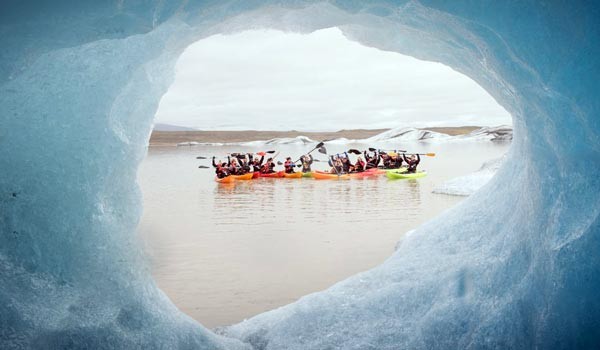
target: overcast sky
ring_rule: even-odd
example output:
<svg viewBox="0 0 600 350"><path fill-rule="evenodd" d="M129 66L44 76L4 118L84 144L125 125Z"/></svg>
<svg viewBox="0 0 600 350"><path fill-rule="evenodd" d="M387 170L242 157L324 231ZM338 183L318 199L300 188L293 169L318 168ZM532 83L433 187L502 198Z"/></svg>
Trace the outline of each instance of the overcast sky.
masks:
<svg viewBox="0 0 600 350"><path fill-rule="evenodd" d="M422 61L406 56L366 47L346 39L338 28L330 28L306 35L267 30L248 31L232 35L216 35L193 44L186 50L177 63L175 82L161 101L155 122L198 128L204 130L289 130L318 131L361 128L389 128L401 126L446 126L511 124L511 117L482 88L465 76L441 64Z"/></svg>

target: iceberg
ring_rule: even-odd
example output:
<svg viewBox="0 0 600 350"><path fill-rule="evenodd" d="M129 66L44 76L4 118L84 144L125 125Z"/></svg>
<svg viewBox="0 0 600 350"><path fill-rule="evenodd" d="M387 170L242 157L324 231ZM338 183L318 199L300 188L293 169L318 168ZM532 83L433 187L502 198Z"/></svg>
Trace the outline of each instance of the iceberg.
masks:
<svg viewBox="0 0 600 350"><path fill-rule="evenodd" d="M432 192L434 193L461 196L467 196L471 195L477 191L490 181L503 163L506 157L499 157L501 158L491 160L484 163L479 170L473 173L448 180L435 188Z"/></svg>
<svg viewBox="0 0 600 350"><path fill-rule="evenodd" d="M129 1L99 2L59 0L54 2L3 1L0 7L0 111L0 349L57 349L72 348L119 349L389 349L508 348L579 349L600 347L600 301L596 295L600 285L600 137L598 78L600 71L600 4L592 1L532 2L411 0L337 1ZM174 63L186 46L209 35L265 27L302 33L333 26L339 27L348 38L373 47L446 64L482 85L513 117L514 135L507 161L485 187L446 212L404 236L394 253L382 265L283 307L213 333L181 313L155 285L135 233L141 210L140 192L136 184L136 168L144 156L154 114L173 77Z"/></svg>
<svg viewBox="0 0 600 350"><path fill-rule="evenodd" d="M369 138L362 140L362 143L368 143L396 142L417 141L422 141L435 139L436 140L442 140L450 138L450 135L427 130L408 127L404 127L400 128L394 128Z"/></svg>
<svg viewBox="0 0 600 350"><path fill-rule="evenodd" d="M251 146L274 145L299 145L316 144L317 142L305 136L299 136L291 138L276 138L264 141L255 141L245 142L239 143L239 145L246 146Z"/></svg>
<svg viewBox="0 0 600 350"><path fill-rule="evenodd" d="M475 130L468 134L464 135L458 136L458 138L468 140L488 140L498 142L507 141L511 141L513 136L513 129L511 126L501 125L503 126L491 127L485 127Z"/></svg>

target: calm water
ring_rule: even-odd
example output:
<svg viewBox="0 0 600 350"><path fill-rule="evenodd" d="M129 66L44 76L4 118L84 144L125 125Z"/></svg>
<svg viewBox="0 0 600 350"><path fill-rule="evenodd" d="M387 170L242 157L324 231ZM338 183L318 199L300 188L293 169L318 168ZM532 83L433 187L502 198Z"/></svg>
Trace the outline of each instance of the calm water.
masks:
<svg viewBox="0 0 600 350"><path fill-rule="evenodd" d="M499 157L508 150L509 145L482 142L431 145L417 144L410 147L413 152L437 152L436 158L423 157L420 168L430 172L427 177L416 180L388 180L385 176L345 181L319 181L311 179L261 179L228 185L215 183L213 169L197 169L198 164L209 165L210 160L196 160L195 156L222 156L229 152L260 150L251 148L211 147L151 148L139 171L138 178L144 197L144 211L139 230L152 264L153 274L158 284L181 310L208 327L232 324L264 311L287 304L306 294L324 289L347 277L375 266L392 254L395 244L404 233L459 202L464 198L430 193L432 189L445 180L477 170L484 161ZM296 158L310 147L301 146L278 146L281 160L288 154ZM329 153L341 152L342 147L328 146ZM326 163L315 163L313 168L324 169ZM316 158L325 159L318 152Z"/></svg>

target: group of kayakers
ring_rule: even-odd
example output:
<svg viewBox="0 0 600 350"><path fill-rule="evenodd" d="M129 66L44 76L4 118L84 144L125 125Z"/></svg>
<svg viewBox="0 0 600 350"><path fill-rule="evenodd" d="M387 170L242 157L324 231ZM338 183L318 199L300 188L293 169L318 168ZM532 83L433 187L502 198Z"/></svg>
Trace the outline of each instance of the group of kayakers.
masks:
<svg viewBox="0 0 600 350"><path fill-rule="evenodd" d="M359 155L354 163L350 160L348 152L329 156L328 164L331 168L330 173L341 174L347 174L363 172L373 168L394 169L400 169L406 162L406 173L415 173L421 157L417 154L409 155L408 156L404 153L392 152L387 152L376 150L363 151L362 153L357 150L348 150L353 153ZM243 175L250 172L264 174L266 175L276 173L275 169L276 163L273 157L268 158L265 163L265 152L261 152L256 154L250 153L233 153L227 156L227 162L216 162L216 158L212 156L212 164L215 169L217 178L224 178L230 175ZM297 161L293 161L291 157L287 157L283 164L285 173L290 174L295 173L297 167L303 173L311 173L314 160L313 155L307 154L301 157Z"/></svg>
<svg viewBox="0 0 600 350"><path fill-rule="evenodd" d="M384 163L381 168L386 169L398 169L402 167L404 161L407 166L407 173L413 173L417 171L417 167L420 162L420 156L417 154L408 156L404 153L400 154L401 153L392 152L388 153L380 151L369 151L365 150L363 153L364 157L358 156L355 163L351 162L348 152L330 156L329 162L328 162L331 167L330 173L346 174L356 172L362 172L371 169L380 167L380 163Z"/></svg>

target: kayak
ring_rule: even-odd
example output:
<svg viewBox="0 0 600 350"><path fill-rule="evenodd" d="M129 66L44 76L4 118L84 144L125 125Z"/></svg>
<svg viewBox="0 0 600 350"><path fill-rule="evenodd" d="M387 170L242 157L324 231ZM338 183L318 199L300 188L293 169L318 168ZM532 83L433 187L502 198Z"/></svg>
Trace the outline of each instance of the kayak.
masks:
<svg viewBox="0 0 600 350"><path fill-rule="evenodd" d="M284 171L278 171L280 172L270 173L262 173L261 172L260 177L271 178L279 178L284 176Z"/></svg>
<svg viewBox="0 0 600 350"><path fill-rule="evenodd" d="M251 180L253 177L253 173L245 173L247 174L239 175L230 175L230 177L232 177L236 180Z"/></svg>
<svg viewBox="0 0 600 350"><path fill-rule="evenodd" d="M294 172L296 173L283 173L283 177L288 178L301 178L303 177L303 173L299 172Z"/></svg>
<svg viewBox="0 0 600 350"><path fill-rule="evenodd" d="M348 174L352 177L359 178L361 178L375 176L379 175L381 173L376 169L371 169L361 172L357 172Z"/></svg>
<svg viewBox="0 0 600 350"><path fill-rule="evenodd" d="M408 169L405 167L400 167L402 168L390 169L386 170L385 173L397 173L399 174L406 173Z"/></svg>
<svg viewBox="0 0 600 350"><path fill-rule="evenodd" d="M335 173L323 172L319 171L315 171L311 174L313 178L319 180L336 180L349 179L351 178L349 174L346 174L338 175Z"/></svg>
<svg viewBox="0 0 600 350"><path fill-rule="evenodd" d="M310 178L313 177L313 172L304 172L306 173L302 173L302 176L306 178Z"/></svg>
<svg viewBox="0 0 600 350"><path fill-rule="evenodd" d="M260 177L260 172L253 172L252 175L253 173L252 179L255 179Z"/></svg>
<svg viewBox="0 0 600 350"><path fill-rule="evenodd" d="M215 181L221 183L230 183L234 182L235 179L231 176L227 176L223 178L221 178L215 177Z"/></svg>
<svg viewBox="0 0 600 350"><path fill-rule="evenodd" d="M420 171L415 173L411 173L387 172L386 175L389 179L412 179L424 177L427 175L427 171Z"/></svg>

